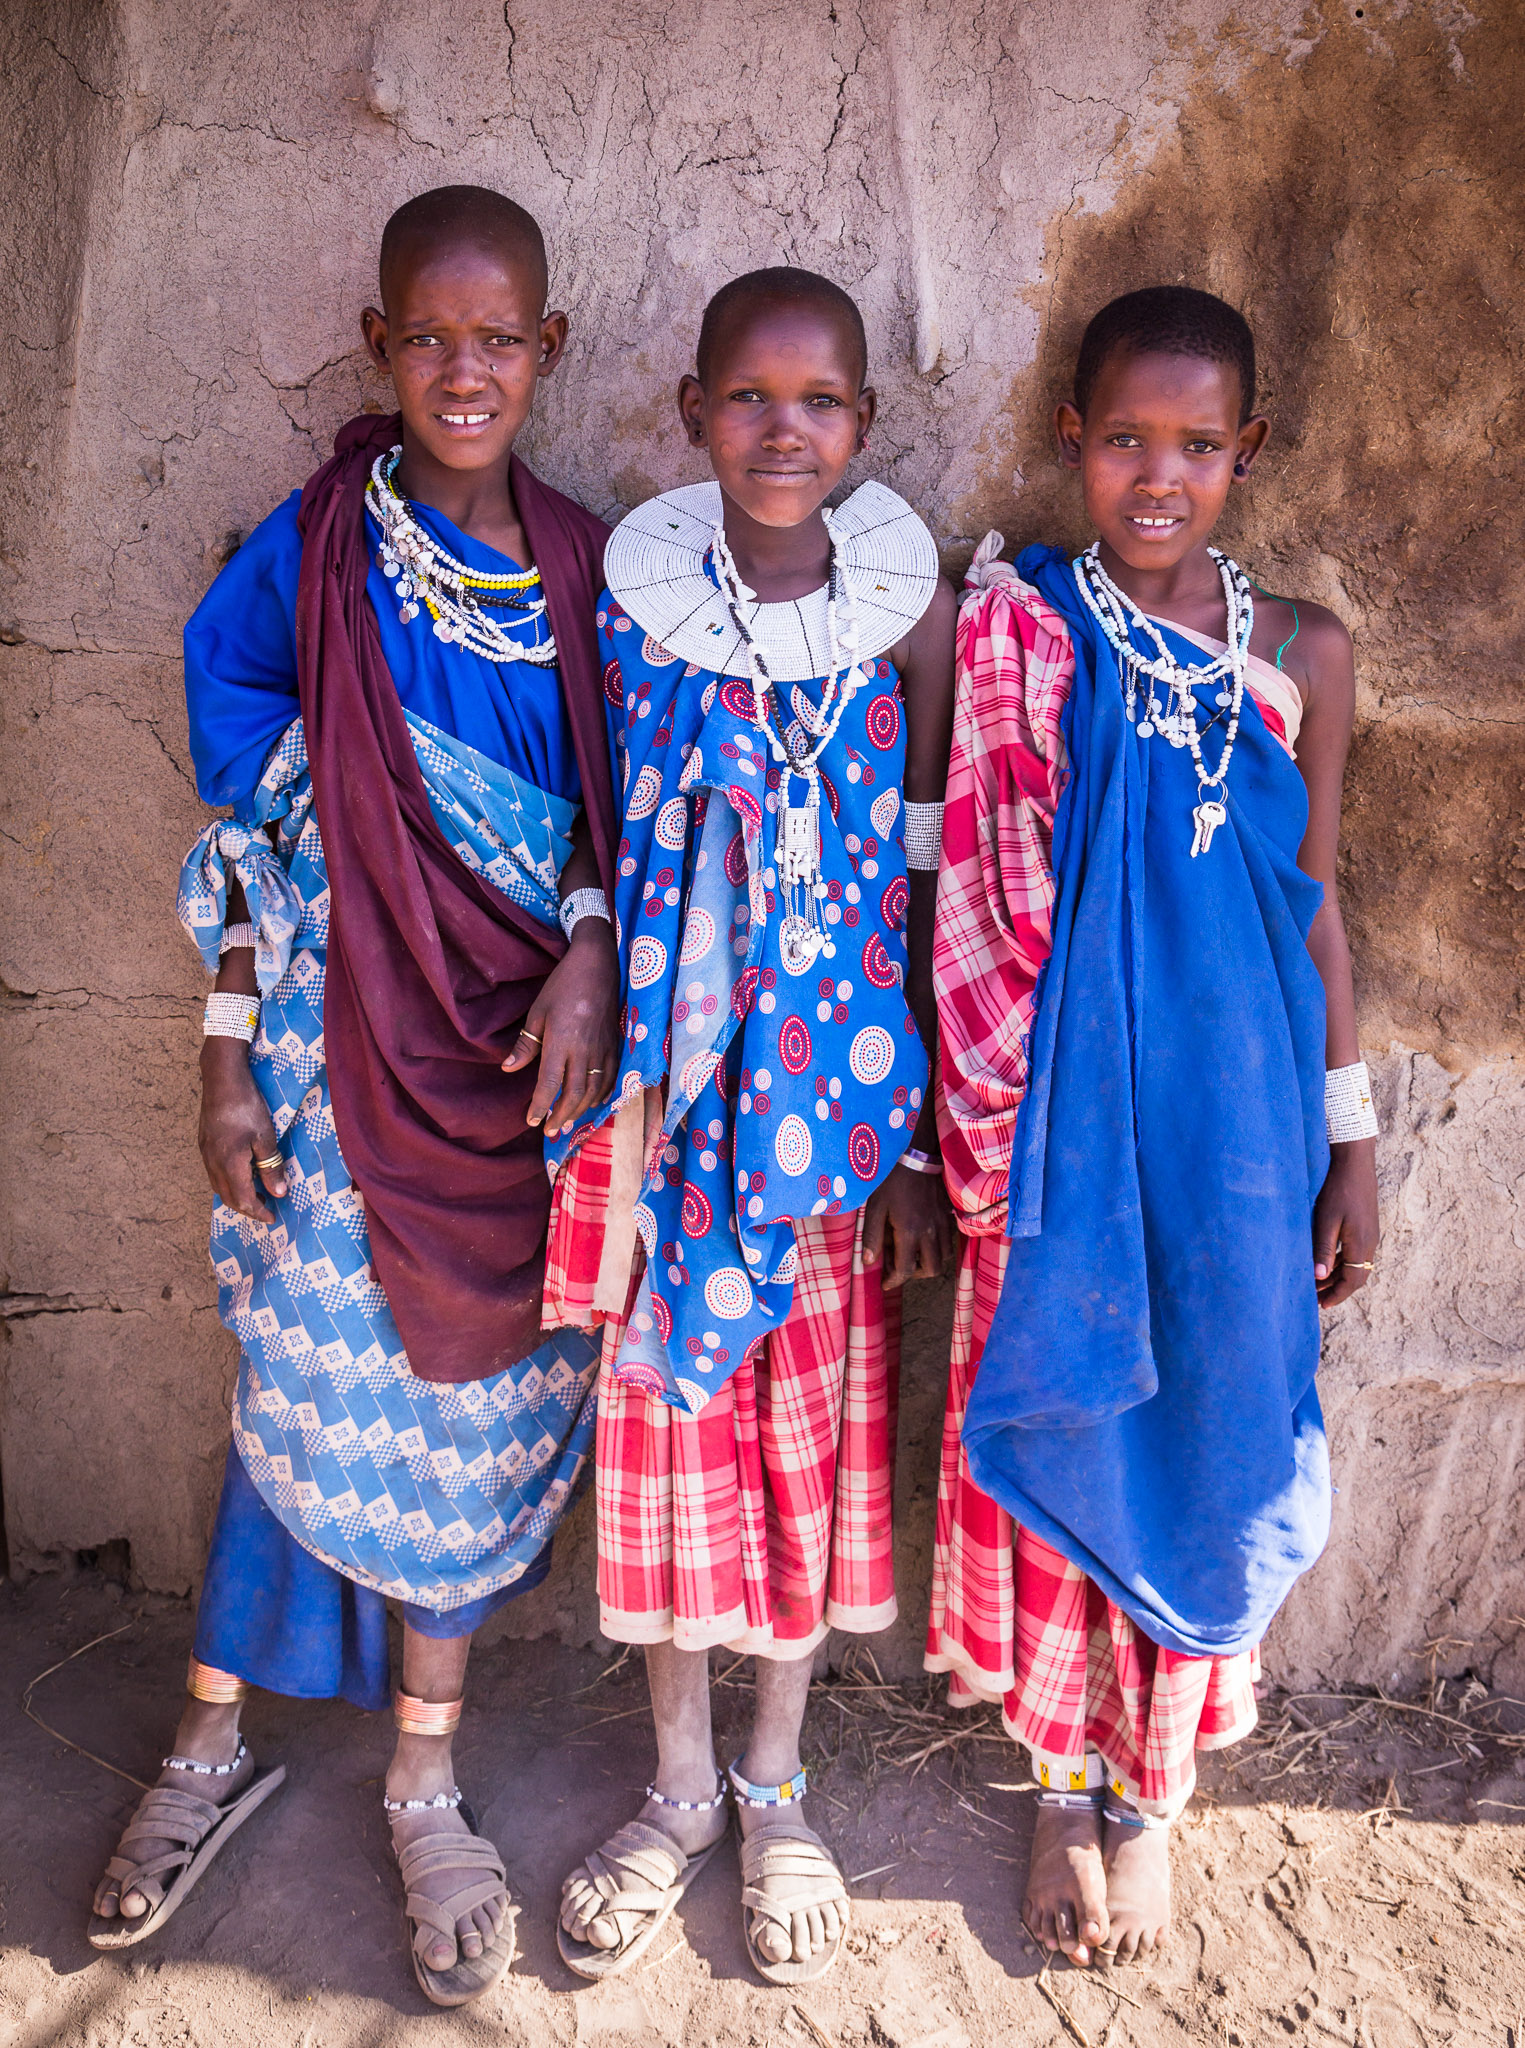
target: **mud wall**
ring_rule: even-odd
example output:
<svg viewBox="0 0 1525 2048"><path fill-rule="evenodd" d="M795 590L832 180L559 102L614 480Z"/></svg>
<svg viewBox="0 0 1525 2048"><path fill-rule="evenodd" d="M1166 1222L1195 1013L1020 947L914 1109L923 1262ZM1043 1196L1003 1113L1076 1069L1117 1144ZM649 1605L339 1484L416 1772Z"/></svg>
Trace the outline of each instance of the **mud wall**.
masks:
<svg viewBox="0 0 1525 2048"><path fill-rule="evenodd" d="M311 470L350 411L384 401L357 348L380 223L404 195L452 179L493 182L536 210L553 244L553 301L571 311L573 346L536 415L529 452L549 477L607 514L694 474L670 402L708 292L735 270L779 259L823 267L857 293L869 324L882 417L864 467L911 497L958 565L989 524L1016 541L1078 534L1076 502L1050 455L1046 417L1088 312L1129 285L1179 279L1224 292L1256 323L1275 438L1236 510L1232 543L1272 586L1330 602L1357 633L1361 678L1344 875L1366 1045L1383 1056L1385 1242L1378 1285L1331 1319L1325 1387L1341 1489L1333 1547L1278 1623L1273 1661L1288 1676L1413 1677L1423 1656L1525 1682L1525 1567L1516 1478L1525 1419L1525 1027L1519 970L1525 918L1525 697L1521 685L1521 10L1502 0L1378 0L1368 6L1047 0L958 11L910 0L625 0L344 0L318 10L284 0L41 0L0 9L5 471L0 472L0 970L3 1004L0 1464L12 1567L30 1570L122 1538L150 1586L187 1589L199 1571L223 1449L233 1352L216 1319L194 1138L200 969L171 916L175 868L204 817L188 777L177 641L185 617L239 537ZM930 1289L913 1313L902 1462L904 1590L912 1610L924 1585L946 1300ZM521 1629L591 1630L585 1517L551 1586L516 1610ZM897 1661L914 1663L915 1613L897 1635Z"/></svg>

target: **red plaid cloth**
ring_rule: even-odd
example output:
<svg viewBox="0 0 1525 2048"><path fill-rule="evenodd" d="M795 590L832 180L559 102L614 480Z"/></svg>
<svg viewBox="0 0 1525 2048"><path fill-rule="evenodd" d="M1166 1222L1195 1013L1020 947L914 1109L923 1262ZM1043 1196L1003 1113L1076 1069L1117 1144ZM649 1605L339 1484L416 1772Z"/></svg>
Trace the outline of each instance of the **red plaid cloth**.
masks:
<svg viewBox="0 0 1525 2048"><path fill-rule="evenodd" d="M1027 1084L1026 1046L1037 979L1050 950L1053 889L1050 856L1054 812L1066 774L1059 720L1073 680L1073 653L1064 621L1005 563L984 567L981 551L960 613L956 715L944 827L935 956L943 1076L939 1118L947 1182L966 1242L958 1283L940 1484L927 1667L952 1673L951 1701L1001 1700L1006 1730L1031 1749L1039 1783L1080 1787L1109 1776L1117 1792L1169 1818L1188 1800L1195 1780L1194 1750L1227 1745L1254 1726L1258 1652L1221 1660L1193 1658L1155 1645L1079 1570L974 1487L961 1444L962 1422L1004 1275L1006 1199L1017 1112Z"/></svg>
<svg viewBox="0 0 1525 2048"><path fill-rule="evenodd" d="M1004 565L1005 578L966 596L959 620L955 726L946 797L933 962L943 1058L939 1121L947 1184L964 1232L978 1235L1003 1229L1016 1117L1027 1079L1026 1045L1037 978L1050 949L1053 893L1050 857L1053 817L1066 772L1058 721L1073 681L1073 654L1064 622Z"/></svg>
<svg viewBox="0 0 1525 2048"><path fill-rule="evenodd" d="M549 1331L569 1326L590 1329L605 1319L592 1305L603 1249L603 1217L609 1201L613 1137L612 1119L589 1133L564 1163L553 1187L547 1245L541 1326Z"/></svg>
<svg viewBox="0 0 1525 2048"><path fill-rule="evenodd" d="M1173 1819L1185 1805L1195 1785L1195 1752L1236 1742L1255 1725L1259 1650L1224 1659L1195 1658L1154 1644L1086 1575L982 1493L971 1479L961 1440L963 1419L1001 1287L1009 1243L999 1235L967 1239L957 1285L948 1403L945 1415L926 1667L951 1674L950 1704L1001 1701L1006 1732L1030 1749L1038 1783L1068 1790L1107 1781L1147 1813Z"/></svg>
<svg viewBox="0 0 1525 2048"><path fill-rule="evenodd" d="M900 1323L899 1292L884 1293L878 1268L861 1268L861 1212L796 1222L799 1268L790 1316L696 1415L686 1415L612 1377L624 1320L607 1320L599 1392L596 1480L599 1594L602 1632L613 1640L642 1643L670 1640L690 1651L721 1645L738 1652L788 1659L810 1654L830 1628L871 1633L894 1621L892 1511Z"/></svg>

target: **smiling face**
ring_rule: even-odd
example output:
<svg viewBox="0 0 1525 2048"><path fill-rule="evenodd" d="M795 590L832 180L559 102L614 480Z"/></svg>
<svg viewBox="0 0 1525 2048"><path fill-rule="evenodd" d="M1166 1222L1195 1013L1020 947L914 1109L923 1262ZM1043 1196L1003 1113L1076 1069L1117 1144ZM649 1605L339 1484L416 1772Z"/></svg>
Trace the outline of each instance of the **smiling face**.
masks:
<svg viewBox="0 0 1525 2048"><path fill-rule="evenodd" d="M368 307L361 322L372 358L391 375L410 448L450 470L467 471L506 466L511 445L530 412L537 382L555 367L566 341L565 315L543 313L544 275L535 263L492 241L459 240L401 254L384 279L385 310Z"/></svg>
<svg viewBox="0 0 1525 2048"><path fill-rule="evenodd" d="M861 343L842 318L816 302L739 311L714 339L704 381L685 376L679 392L680 410L692 444L705 447L724 496L762 526L795 527L811 517L835 488L853 455L864 446L875 408L875 394L862 385Z"/></svg>
<svg viewBox="0 0 1525 2048"><path fill-rule="evenodd" d="M1087 513L1105 546L1130 567L1142 570L1171 568L1208 540L1234 482L1247 474L1266 437L1268 422L1261 417L1240 423L1240 377L1230 365L1180 354L1115 352L1107 357L1097 376L1083 421L1073 404L1061 404L1055 417L1061 460L1080 471Z"/></svg>

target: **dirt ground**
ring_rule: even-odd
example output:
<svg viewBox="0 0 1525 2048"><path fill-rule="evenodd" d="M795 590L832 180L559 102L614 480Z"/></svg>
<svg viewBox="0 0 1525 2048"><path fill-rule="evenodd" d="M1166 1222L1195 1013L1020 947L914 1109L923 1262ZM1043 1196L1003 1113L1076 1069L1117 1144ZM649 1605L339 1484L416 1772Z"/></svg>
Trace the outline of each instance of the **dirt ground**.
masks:
<svg viewBox="0 0 1525 2048"><path fill-rule="evenodd" d="M945 1714L933 1686L879 1687L870 1661L851 1654L817 1686L807 1733L822 1821L855 1884L851 1951L828 1978L794 1996L752 1978L740 1937L737 1866L729 1849L707 1869L650 1968L604 1986L579 1986L557 1959L553 1905L567 1867L637 1804L653 1758L637 1664L545 1644L501 1643L479 1657L458 1762L483 1826L504 1852L521 1909L519 1961L499 1991L460 2015L435 2012L417 1992L404 1953L400 1898L378 1800L389 1725L341 1705L255 1698L244 1723L258 1755L287 1762L288 1786L248 1825L161 1936L116 1958L96 1955L82 1937L87 1897L137 1791L60 1738L144 1778L166 1742L192 1629L185 1605L132 1594L94 1573L0 1589L0 2041L8 2048L185 2048L248 2043L270 2048L383 2048L392 2042L736 2048L984 2048L985 2043L1154 2048L1191 2041L1240 2048L1291 2040L1380 2048L1525 2048L1525 1707L1448 1680L1417 1701L1267 1694L1261 1731L1228 1758L1211 1759L1176 1846L1177 1928L1170 1955L1146 1972L1040 1972L1015 1917L1033 1809L1021 1757L984 1715ZM721 1737L741 1725L746 1669L717 1659ZM23 1716L28 1683L81 1649L36 1686L32 1708L57 1734Z"/></svg>

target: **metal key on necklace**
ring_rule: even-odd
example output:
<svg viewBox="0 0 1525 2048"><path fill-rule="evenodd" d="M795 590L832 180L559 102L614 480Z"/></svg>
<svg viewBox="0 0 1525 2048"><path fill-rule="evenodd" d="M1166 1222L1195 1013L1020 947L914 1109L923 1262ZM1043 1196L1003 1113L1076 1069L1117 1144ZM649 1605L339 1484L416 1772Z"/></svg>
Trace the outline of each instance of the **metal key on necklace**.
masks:
<svg viewBox="0 0 1525 2048"><path fill-rule="evenodd" d="M810 800L803 806L792 806L786 800L779 808L779 822L776 843L776 858L780 882L784 884L814 884L820 869L820 834L818 805Z"/></svg>
<svg viewBox="0 0 1525 2048"><path fill-rule="evenodd" d="M1195 833L1191 849L1192 859L1209 850L1214 834L1219 827L1226 823L1227 813L1225 804L1218 800L1204 800L1194 810Z"/></svg>

